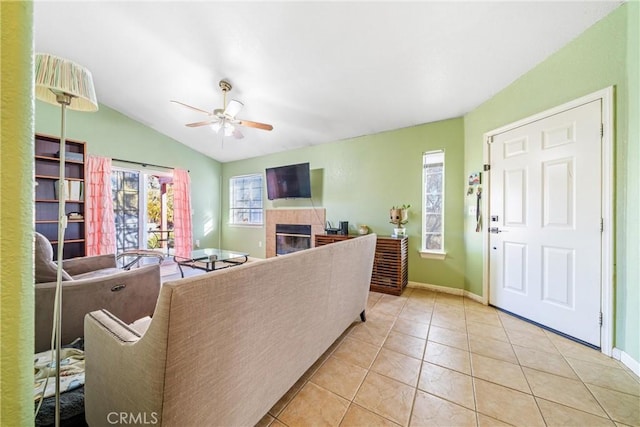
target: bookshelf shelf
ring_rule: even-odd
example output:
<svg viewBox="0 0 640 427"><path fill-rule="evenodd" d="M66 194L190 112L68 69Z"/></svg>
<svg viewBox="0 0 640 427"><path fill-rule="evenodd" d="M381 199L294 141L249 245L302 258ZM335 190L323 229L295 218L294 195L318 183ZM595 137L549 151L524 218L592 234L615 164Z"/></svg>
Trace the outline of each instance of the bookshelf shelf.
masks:
<svg viewBox="0 0 640 427"><path fill-rule="evenodd" d="M40 175L35 175L35 178L40 179L54 180L58 180L58 176ZM67 177L64 179L71 181L84 181L84 179L83 178L79 178Z"/></svg>
<svg viewBox="0 0 640 427"><path fill-rule="evenodd" d="M35 134L35 172L34 176L37 184L35 188L35 229L51 241L54 251L54 257L57 257L58 204L56 183L59 179L60 160L57 156L60 149L60 138L53 136L41 134ZM74 158L65 160L65 179L70 187L74 189L71 193L74 198L65 200L66 206L65 210L67 215L72 212L76 212L84 216L85 206L84 194L85 164L76 158L86 159L86 142L66 139L66 154ZM69 219L65 233L64 259L76 257L86 256L85 237L85 222L84 218ZM76 194L80 195L79 199Z"/></svg>
<svg viewBox="0 0 640 427"><path fill-rule="evenodd" d="M84 243L84 239L66 239L64 240L65 244L70 243ZM59 240L53 240L51 242L53 245L57 245L58 241Z"/></svg>
<svg viewBox="0 0 640 427"><path fill-rule="evenodd" d="M57 203L60 201L57 199L36 199L35 202L40 203ZM67 204L72 203L83 203L86 201L82 200L71 200L67 199L66 202Z"/></svg>
<svg viewBox="0 0 640 427"><path fill-rule="evenodd" d="M49 161L57 163L61 160L57 157L46 156L40 155L35 155L35 159L45 161ZM65 164L69 163L72 164L84 164L84 162L82 161L66 159ZM66 141L69 142L69 140Z"/></svg>
<svg viewBox="0 0 640 427"><path fill-rule="evenodd" d="M59 222L56 220L36 220L35 223L38 224L49 224L51 223L56 224ZM68 219L68 223L76 222L77 223L83 223L84 221L84 219Z"/></svg>

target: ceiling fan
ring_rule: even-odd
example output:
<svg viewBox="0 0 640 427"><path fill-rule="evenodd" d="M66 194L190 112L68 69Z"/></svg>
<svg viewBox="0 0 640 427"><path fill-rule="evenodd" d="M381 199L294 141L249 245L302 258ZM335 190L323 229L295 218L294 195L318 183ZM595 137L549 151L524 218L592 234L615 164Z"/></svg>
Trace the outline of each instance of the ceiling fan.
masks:
<svg viewBox="0 0 640 427"><path fill-rule="evenodd" d="M242 126L260 129L270 131L273 129L273 125L235 118L244 105L238 100L231 100L227 105L226 100L226 95L232 88L231 84L224 80L220 80L219 85L223 93L223 108L215 109L211 112L200 109L172 99L171 102L184 106L193 110L207 114L209 118L203 121L185 124L188 127L197 127L209 125L218 133L223 132L225 136L233 136L238 139L244 138L237 126Z"/></svg>

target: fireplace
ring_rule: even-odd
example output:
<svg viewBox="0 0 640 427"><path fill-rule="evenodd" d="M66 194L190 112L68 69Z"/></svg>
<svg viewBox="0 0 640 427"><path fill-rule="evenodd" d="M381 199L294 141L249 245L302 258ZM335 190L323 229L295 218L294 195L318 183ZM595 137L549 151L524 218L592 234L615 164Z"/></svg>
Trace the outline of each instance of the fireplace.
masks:
<svg viewBox="0 0 640 427"><path fill-rule="evenodd" d="M285 233L292 234L310 235L310 248L314 247L314 241L313 236L319 234L323 234L326 226L326 213L324 208L314 208L312 209L298 208L292 209L265 209L265 237L266 241L265 250L265 254L268 259L277 255L276 250L276 225L280 224L284 225L288 224L293 225L311 225L311 233L307 232L308 228L301 233Z"/></svg>
<svg viewBox="0 0 640 427"><path fill-rule="evenodd" d="M283 255L311 248L311 225L291 224L276 224L276 255Z"/></svg>

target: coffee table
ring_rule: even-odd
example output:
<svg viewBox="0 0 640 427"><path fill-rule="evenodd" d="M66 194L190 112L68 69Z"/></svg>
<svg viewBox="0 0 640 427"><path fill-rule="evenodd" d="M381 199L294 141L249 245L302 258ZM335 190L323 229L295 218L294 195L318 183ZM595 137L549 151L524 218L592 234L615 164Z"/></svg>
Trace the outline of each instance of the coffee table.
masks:
<svg viewBox="0 0 640 427"><path fill-rule="evenodd" d="M193 251L190 258L174 256L174 260L178 265L182 278L184 274L182 267L188 267L201 270L208 272L244 264L248 259L248 253L231 251L214 248L206 248Z"/></svg>

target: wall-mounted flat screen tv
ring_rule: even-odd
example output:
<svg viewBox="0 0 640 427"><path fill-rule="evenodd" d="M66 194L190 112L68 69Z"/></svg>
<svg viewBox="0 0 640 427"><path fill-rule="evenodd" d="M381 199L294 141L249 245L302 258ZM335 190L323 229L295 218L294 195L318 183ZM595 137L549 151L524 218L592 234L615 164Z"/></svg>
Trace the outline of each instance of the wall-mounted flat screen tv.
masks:
<svg viewBox="0 0 640 427"><path fill-rule="evenodd" d="M269 200L289 198L311 198L310 172L309 163L298 164L275 167L266 169L266 175L267 195Z"/></svg>

